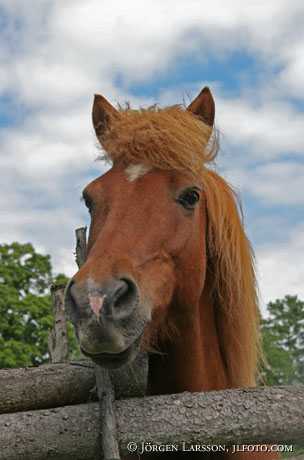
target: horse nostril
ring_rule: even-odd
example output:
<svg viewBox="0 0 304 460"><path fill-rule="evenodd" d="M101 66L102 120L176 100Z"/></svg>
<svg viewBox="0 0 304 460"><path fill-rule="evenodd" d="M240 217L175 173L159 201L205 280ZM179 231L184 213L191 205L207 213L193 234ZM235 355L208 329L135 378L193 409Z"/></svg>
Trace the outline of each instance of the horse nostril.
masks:
<svg viewBox="0 0 304 460"><path fill-rule="evenodd" d="M126 281L122 279L118 281L113 291L113 302L115 305L120 302L128 291L128 285Z"/></svg>
<svg viewBox="0 0 304 460"><path fill-rule="evenodd" d="M126 312L130 310L135 306L136 296L137 291L136 286L134 282L125 278L121 278L117 283L115 288L115 292L113 294L113 309L117 310L123 310Z"/></svg>
<svg viewBox="0 0 304 460"><path fill-rule="evenodd" d="M74 280L71 280L71 281L68 287L67 293L70 297L75 307L75 308L80 306L82 303L86 295L85 290L77 285Z"/></svg>
<svg viewBox="0 0 304 460"><path fill-rule="evenodd" d="M65 303L67 310L68 317L72 320L72 322L77 320L81 318L86 318L90 315L90 310L88 307L88 296L86 286L77 284L77 282L72 279L68 284L66 288L65 295Z"/></svg>
<svg viewBox="0 0 304 460"><path fill-rule="evenodd" d="M77 320L79 315L79 303L77 291L77 287L74 280L72 278L68 283L65 289L65 293L64 300L65 309L68 319L72 321L73 322Z"/></svg>

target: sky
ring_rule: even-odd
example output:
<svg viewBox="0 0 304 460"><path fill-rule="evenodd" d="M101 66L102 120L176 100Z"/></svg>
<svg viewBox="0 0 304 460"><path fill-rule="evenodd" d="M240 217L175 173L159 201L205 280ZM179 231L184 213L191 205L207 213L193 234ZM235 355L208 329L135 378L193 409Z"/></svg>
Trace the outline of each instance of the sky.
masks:
<svg viewBox="0 0 304 460"><path fill-rule="evenodd" d="M288 294L304 298L304 112L304 4L302 0L211 1L206 4L200 0L112 0L108 2L100 0L0 0L0 164L2 192L0 196L0 242L32 242L38 251L51 255L55 271L72 275L76 270L74 259L74 229L88 223L88 215L80 198L83 187L107 168L97 160L98 152L91 122L91 108L94 93L101 93L114 104L128 101L135 107L154 104L167 105L190 101L207 84L213 92L216 105L216 126L220 134L221 147L217 160L217 169L236 189L242 201L246 229L255 251L262 305Z"/></svg>

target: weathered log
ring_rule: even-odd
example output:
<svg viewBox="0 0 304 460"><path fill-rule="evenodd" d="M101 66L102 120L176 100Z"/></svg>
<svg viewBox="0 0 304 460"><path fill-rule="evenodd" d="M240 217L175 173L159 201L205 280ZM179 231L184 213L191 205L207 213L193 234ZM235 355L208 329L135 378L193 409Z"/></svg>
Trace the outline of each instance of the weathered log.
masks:
<svg viewBox="0 0 304 460"><path fill-rule="evenodd" d="M121 454L127 454L130 447L138 453L148 440L152 446L176 446L181 450L191 446L250 444L288 444L304 442L304 386L290 386L288 387L270 387L254 389L242 389L210 392L193 394L189 393L128 399L115 402L117 422L117 432ZM0 460L41 460L50 457L59 460L95 460L99 451L99 403L91 403L53 409L13 414L4 414L0 416Z"/></svg>
<svg viewBox="0 0 304 460"><path fill-rule="evenodd" d="M95 387L95 367L90 361L85 360L67 364L59 364L43 365L39 367L34 367L15 369L1 369L0 374L0 413L19 412L34 409L41 409L81 403L93 398L91 390ZM114 385L116 398L140 396L145 395L148 367L146 355L141 352L133 363L116 370L111 370L111 379Z"/></svg>
<svg viewBox="0 0 304 460"><path fill-rule="evenodd" d="M119 450L117 437L116 420L114 405L115 396L113 387L108 370L103 368L100 366L96 366L96 382L100 408L101 428L101 443L103 456L105 460L120 460Z"/></svg>
<svg viewBox="0 0 304 460"><path fill-rule="evenodd" d="M53 310L54 320L54 324L50 332L48 339L48 349L50 356L50 363L60 363L68 361L69 352L67 332L67 325L65 308L64 303L64 294L66 285L53 285L51 288ZM82 227L75 230L76 240L76 248L75 252L76 256L76 261L79 268L85 263L87 249L86 236L87 227Z"/></svg>
<svg viewBox="0 0 304 460"><path fill-rule="evenodd" d="M55 363L60 363L68 361L69 352L67 330L67 325L64 306L64 295L65 285L55 285L51 287L54 322L53 328L51 330L48 339L48 348L50 356L50 362Z"/></svg>

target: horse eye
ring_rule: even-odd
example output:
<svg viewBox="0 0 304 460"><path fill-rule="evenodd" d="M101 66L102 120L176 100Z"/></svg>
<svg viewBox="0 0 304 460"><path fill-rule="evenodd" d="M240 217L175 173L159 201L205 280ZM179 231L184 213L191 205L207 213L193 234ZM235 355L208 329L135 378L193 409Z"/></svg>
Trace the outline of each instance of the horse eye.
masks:
<svg viewBox="0 0 304 460"><path fill-rule="evenodd" d="M90 200L84 198L84 202L86 207L87 207L88 212L91 214L92 208L92 204Z"/></svg>
<svg viewBox="0 0 304 460"><path fill-rule="evenodd" d="M92 208L92 200L91 198L86 191L83 191L82 195L81 200L82 201L84 202L86 207L87 207L89 213L91 214Z"/></svg>
<svg viewBox="0 0 304 460"><path fill-rule="evenodd" d="M190 190L192 189L182 192L177 201L184 207L187 209L193 209L196 204L199 200L200 198L200 194L195 190Z"/></svg>

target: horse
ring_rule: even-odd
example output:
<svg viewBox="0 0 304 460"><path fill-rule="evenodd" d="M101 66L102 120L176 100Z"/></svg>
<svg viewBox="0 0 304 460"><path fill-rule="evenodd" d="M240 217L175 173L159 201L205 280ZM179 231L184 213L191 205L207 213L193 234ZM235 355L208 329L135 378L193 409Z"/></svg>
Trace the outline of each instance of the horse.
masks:
<svg viewBox="0 0 304 460"><path fill-rule="evenodd" d="M255 386L261 350L259 327L259 313L253 251L245 233L237 195L228 183L212 167L218 151L218 142L214 127L215 105L211 91L206 86L188 106L178 105L162 108L156 105L148 108L135 110L129 105L117 109L101 95L95 95L92 113L93 124L97 138L103 150L103 158L111 162L111 169L87 185L83 191L83 198L91 217L86 261L72 279L65 295L82 352L104 367L115 368L132 361L141 349L149 353L148 395L177 393L186 391L195 392ZM258 457L277 457L273 455L238 453L232 456L236 460ZM180 458L179 453L162 453L163 458ZM196 453L187 453L188 457L195 457Z"/></svg>

